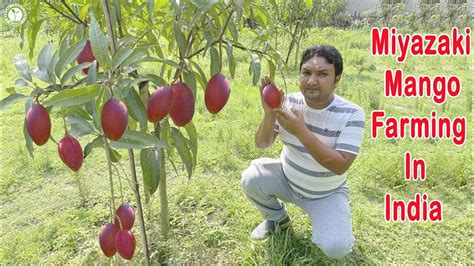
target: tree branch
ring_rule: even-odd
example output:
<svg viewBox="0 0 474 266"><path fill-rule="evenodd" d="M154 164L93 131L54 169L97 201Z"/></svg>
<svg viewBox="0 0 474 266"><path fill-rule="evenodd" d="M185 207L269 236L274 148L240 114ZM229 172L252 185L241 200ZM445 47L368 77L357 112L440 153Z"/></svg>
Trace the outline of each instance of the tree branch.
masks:
<svg viewBox="0 0 474 266"><path fill-rule="evenodd" d="M124 36L121 20L121 11L120 0L114 0L114 4L116 13L116 17L118 26L118 33L120 38L123 38Z"/></svg>
<svg viewBox="0 0 474 266"><path fill-rule="evenodd" d="M47 1L44 1L44 3L64 17L72 21L77 24L81 24L81 22L76 20L73 18L69 16L63 12L53 5Z"/></svg>
<svg viewBox="0 0 474 266"><path fill-rule="evenodd" d="M105 18L108 30L109 38L109 43L112 53L112 55L114 55L116 51L116 41L113 30L111 18L110 11L108 7L108 0L102 0L101 3L105 14Z"/></svg>
<svg viewBox="0 0 474 266"><path fill-rule="evenodd" d="M75 18L78 21L86 27L87 27L87 25L84 21L80 19L72 9L66 2L65 0L61 0L61 2Z"/></svg>
<svg viewBox="0 0 474 266"><path fill-rule="evenodd" d="M227 42L229 43L234 47L242 50L249 51L262 55L266 54L262 51L254 49L249 49L238 44L234 43L230 41Z"/></svg>
<svg viewBox="0 0 474 266"><path fill-rule="evenodd" d="M224 26L222 31L217 40L213 42L210 46L212 46L218 43L222 42L222 39L224 35L227 28L229 22L233 13L236 10L232 10L229 14L229 15ZM189 59L200 53L205 50L207 46L206 46L199 49L192 54L186 57L188 59Z"/></svg>
<svg viewBox="0 0 474 266"><path fill-rule="evenodd" d="M229 14L229 15L226 21L222 31L219 37L220 40L222 40L223 35L224 35L228 25L232 16L232 15L235 10L233 9Z"/></svg>

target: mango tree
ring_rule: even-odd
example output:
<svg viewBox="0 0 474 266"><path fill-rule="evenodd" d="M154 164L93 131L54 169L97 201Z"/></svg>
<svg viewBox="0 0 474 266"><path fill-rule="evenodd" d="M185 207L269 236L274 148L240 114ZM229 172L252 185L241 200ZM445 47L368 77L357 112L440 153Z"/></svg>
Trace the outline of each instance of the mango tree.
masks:
<svg viewBox="0 0 474 266"><path fill-rule="evenodd" d="M136 201L145 263L149 265L149 255L139 185L136 174L135 151L139 152L146 201L158 190L161 204L161 231L164 238L168 238L169 226L166 186L166 168L169 162L174 167L170 154L176 151L185 167L188 179L192 176L197 163L198 133L192 121L197 97L205 97L206 108L212 113L217 113L224 107L230 94L230 83L222 73L224 57L227 57L228 74L234 78L237 62L233 55L235 48L247 52L253 85L259 80L262 60L267 60L271 77L282 64L281 54L269 43L269 31L273 25L270 12L263 8L259 1L241 0L217 1L191 0L123 1L117 0L85 1L81 0L55 1L24 0L19 2L28 10L28 21L16 30L22 39L28 39L28 60L22 55L14 56L14 64L20 76L15 82L15 86L7 89L9 95L1 101L0 110L17 101L23 101L25 105L24 138L30 156L43 145L57 145L60 158L73 171L78 171L93 149L103 148L107 160L110 185L110 222L101 229L100 244L105 256L113 256L117 250L124 259L131 259L135 248L135 238L130 230L135 217L134 208L124 203L117 210L113 169L123 160L117 149L127 149L131 182ZM46 28L54 33L58 46L48 43L38 54L34 54L37 34ZM246 40L240 39L244 18L251 18L260 24ZM64 135L58 143L51 134L51 127L64 127ZM65 122L61 125L51 125L50 113L59 113ZM82 148L79 140L87 134L95 137ZM197 60L210 60L210 69L203 69ZM150 63L160 66L155 69L143 68L143 64Z"/></svg>
<svg viewBox="0 0 474 266"><path fill-rule="evenodd" d="M316 11L325 9L326 2L332 2L330 1L295 0L271 0L264 3L268 9L271 9L274 14L272 23L274 24L270 29L272 32L273 39L272 44L275 49L286 50L286 55L284 61L286 66L295 47L296 47L295 58L295 66L296 68L297 58L303 37L306 36L310 28L314 27L318 15L322 13L322 12L317 13ZM258 24L265 23L265 21L257 21ZM289 44L285 43L289 39Z"/></svg>

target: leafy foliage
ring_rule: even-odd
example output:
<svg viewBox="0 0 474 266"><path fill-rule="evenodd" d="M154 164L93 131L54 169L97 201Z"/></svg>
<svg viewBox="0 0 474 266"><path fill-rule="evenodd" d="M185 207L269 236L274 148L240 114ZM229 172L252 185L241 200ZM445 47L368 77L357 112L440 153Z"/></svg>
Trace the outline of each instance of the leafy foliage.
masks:
<svg viewBox="0 0 474 266"><path fill-rule="evenodd" d="M148 90L136 90L134 86L150 83L151 87L168 85L183 79L193 91L194 98L199 97L198 85L204 90L208 78L222 71L225 55L229 66L229 72L234 76L237 63L233 55L234 48L247 51L254 85L259 81L262 60L269 62L273 77L276 68L282 66L281 55L267 42L273 22L269 12L253 1L201 1L197 0L177 1L111 1L107 11L101 2L67 1L21 1L29 13L29 19L18 32L22 38L28 37L29 58L33 60L37 33L42 26L57 33L59 44L55 51L51 43L43 47L37 56L36 66L31 66L23 56L16 56L15 65L20 76L15 85L31 87L30 95L13 92L2 101L2 109L17 101L38 101L54 112L69 115L65 121L75 136L102 135L99 118L103 105L112 95L125 102L129 112L130 120L139 122L142 133L130 129L121 140L109 143L112 147L120 149L144 149L141 154L144 177L150 185L150 195L155 191L157 182L150 179L159 179L148 173L155 170L152 166L161 164L154 155L153 148L177 149L190 177L197 162L197 132L193 124L186 127L187 137L176 127L170 126L166 117L161 130L169 131L164 135L172 137L161 140L147 132L148 124L145 108ZM257 20L262 27L254 30L255 38L248 43L240 43L239 32L244 25L243 17ZM90 40L93 53L96 61L75 65L75 59L84 47L86 40ZM210 55L210 67L207 75L195 59ZM158 62L162 66L158 69L142 71L141 65L147 62ZM93 148L102 146L97 138L86 145L86 156ZM87 76L82 76L82 68L89 68ZM161 132L154 132L159 138ZM313 1L304 1L309 5Z"/></svg>

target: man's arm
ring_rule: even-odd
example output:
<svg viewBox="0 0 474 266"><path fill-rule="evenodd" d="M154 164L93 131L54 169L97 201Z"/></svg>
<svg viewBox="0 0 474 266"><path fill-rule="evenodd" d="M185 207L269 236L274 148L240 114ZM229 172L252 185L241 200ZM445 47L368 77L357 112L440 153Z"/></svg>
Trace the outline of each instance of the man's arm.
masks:
<svg viewBox="0 0 474 266"><path fill-rule="evenodd" d="M268 114L270 115L265 115L256 131L255 136L255 141L256 147L260 149L264 149L271 146L273 143L278 133L274 131L274 127L276 119L276 115Z"/></svg>
<svg viewBox="0 0 474 266"><path fill-rule="evenodd" d="M295 135L300 141L307 149L313 158L320 164L326 168L339 175L345 173L349 168L355 159L357 155L350 153L336 150L330 147L323 143L306 128L303 131L297 135Z"/></svg>
<svg viewBox="0 0 474 266"><path fill-rule="evenodd" d="M305 125L303 114L297 110L292 110L292 113L287 114L285 111L277 111L278 115L278 119L281 126L290 133L297 137L304 146L309 152L313 158L315 160L320 164L329 170L339 175L345 173L349 168L357 156L351 153L336 150L328 146L319 140Z"/></svg>

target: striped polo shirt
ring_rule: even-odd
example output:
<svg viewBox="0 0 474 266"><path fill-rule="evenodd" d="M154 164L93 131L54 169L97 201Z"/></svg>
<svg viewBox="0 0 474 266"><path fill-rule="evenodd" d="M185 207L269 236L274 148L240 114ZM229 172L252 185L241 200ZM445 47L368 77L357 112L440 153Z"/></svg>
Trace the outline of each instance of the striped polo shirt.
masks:
<svg viewBox="0 0 474 266"><path fill-rule="evenodd" d="M363 109L357 105L335 94L334 99L330 105L323 109L313 109L306 104L302 92L288 94L285 104L285 109L293 108L299 110L304 116L306 127L323 143L336 150L352 153L357 155L363 139L365 122L365 115ZM323 166L313 159L309 152L303 145L298 138L288 132L282 127L280 127L277 119L274 130L278 132L283 145L283 149L281 153L281 160L284 173L288 180L290 187L296 192L306 198L319 198L327 196L341 188L346 187L347 172L341 175L338 175Z"/></svg>

